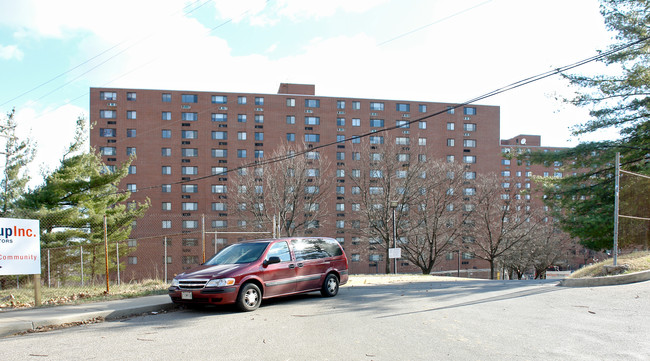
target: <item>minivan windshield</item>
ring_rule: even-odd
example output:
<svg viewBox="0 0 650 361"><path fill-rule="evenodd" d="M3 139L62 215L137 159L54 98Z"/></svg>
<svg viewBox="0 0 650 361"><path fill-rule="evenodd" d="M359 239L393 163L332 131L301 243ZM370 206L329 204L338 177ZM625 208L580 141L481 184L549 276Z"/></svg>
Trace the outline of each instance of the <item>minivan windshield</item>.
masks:
<svg viewBox="0 0 650 361"><path fill-rule="evenodd" d="M214 265L237 264L249 263L259 259L269 244L268 242L258 242L254 243L242 243L230 245L222 250L207 261L204 265Z"/></svg>

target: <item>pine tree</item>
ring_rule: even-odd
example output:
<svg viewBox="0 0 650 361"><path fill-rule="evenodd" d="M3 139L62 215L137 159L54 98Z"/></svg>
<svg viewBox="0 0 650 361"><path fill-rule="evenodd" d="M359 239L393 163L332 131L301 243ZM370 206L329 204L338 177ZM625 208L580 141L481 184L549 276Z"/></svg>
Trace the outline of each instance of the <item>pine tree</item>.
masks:
<svg viewBox="0 0 650 361"><path fill-rule="evenodd" d="M4 138L5 144L3 153L4 159L3 176L0 185L1 192L0 197L0 217L10 217L15 216L16 211L15 206L17 201L21 198L30 179L25 173L25 167L33 160L35 151L32 141L28 138L24 140L20 140L16 135L16 130L17 124L14 119L15 110L11 110L4 121L0 126L0 137Z"/></svg>
<svg viewBox="0 0 650 361"><path fill-rule="evenodd" d="M601 0L601 11L608 29L616 33L616 41L610 49L623 48L601 59L610 68L619 69L616 75L565 75L572 85L580 87L581 91L576 98L565 100L575 105L590 108L590 120L573 128L573 134L579 136L611 128L619 129L620 137L614 140L583 143L574 148L555 153L531 154L533 162L549 164L561 161L566 177L544 180L547 203L552 207L564 230L573 236L578 237L584 246L596 250L611 248L613 240L614 210L614 169L616 151L621 153L621 165L627 170L646 174L650 173L649 165L641 161L650 151L650 26L650 0ZM638 194L650 192L647 187L637 190Z"/></svg>

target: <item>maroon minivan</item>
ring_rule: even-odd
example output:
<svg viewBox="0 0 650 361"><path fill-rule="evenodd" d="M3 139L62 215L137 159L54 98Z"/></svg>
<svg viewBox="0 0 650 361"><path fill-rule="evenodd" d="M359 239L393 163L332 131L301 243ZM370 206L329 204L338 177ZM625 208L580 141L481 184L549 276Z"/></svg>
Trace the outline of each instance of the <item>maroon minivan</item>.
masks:
<svg viewBox="0 0 650 361"><path fill-rule="evenodd" d="M319 290L324 297L334 297L338 292L339 286L348 282L348 262L342 247L335 239L322 237L292 237L290 238L257 240L234 244L226 247L200 266L178 275L174 278L168 291L172 301L181 304L235 304L241 311L251 311L257 309L263 299Z"/></svg>

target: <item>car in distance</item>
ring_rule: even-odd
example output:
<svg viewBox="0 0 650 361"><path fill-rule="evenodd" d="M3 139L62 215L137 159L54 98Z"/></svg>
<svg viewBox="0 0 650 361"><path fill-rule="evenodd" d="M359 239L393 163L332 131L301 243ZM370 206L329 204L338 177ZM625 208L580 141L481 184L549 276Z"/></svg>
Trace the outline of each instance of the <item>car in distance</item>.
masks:
<svg viewBox="0 0 650 361"><path fill-rule="evenodd" d="M202 265L175 276L168 291L172 302L179 304L207 305L234 304L242 311L253 311L259 307L262 300L277 297L320 290L323 297L333 297L338 293L339 287L348 281L348 260L341 246L335 239L324 237L292 237L288 238L256 240L229 245L216 254Z"/></svg>

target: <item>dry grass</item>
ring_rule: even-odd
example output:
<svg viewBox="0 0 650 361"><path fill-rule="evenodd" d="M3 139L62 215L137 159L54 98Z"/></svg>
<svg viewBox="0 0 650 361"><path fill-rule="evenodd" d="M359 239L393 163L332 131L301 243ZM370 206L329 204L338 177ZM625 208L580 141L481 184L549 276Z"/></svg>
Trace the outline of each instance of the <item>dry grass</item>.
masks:
<svg viewBox="0 0 650 361"><path fill-rule="evenodd" d="M112 300L137 297L160 294L166 294L169 284L159 280L145 280L137 283L124 283L120 285L110 285L110 292L106 294L106 284L101 284L83 287L41 287L41 300L43 306L50 306ZM32 283L19 288L0 290L0 310L34 307L34 291Z"/></svg>
<svg viewBox="0 0 650 361"><path fill-rule="evenodd" d="M624 273L631 273L650 270L650 252L636 252L634 253L618 256L617 265L628 265L629 269ZM569 278L581 278L605 276L604 266L613 264L613 259L609 259L604 261L585 267L573 273Z"/></svg>

